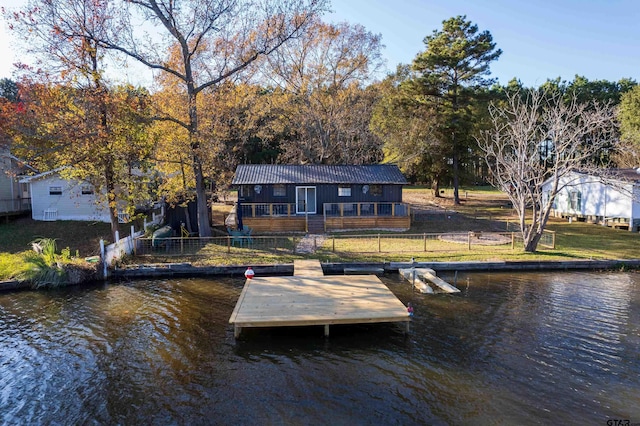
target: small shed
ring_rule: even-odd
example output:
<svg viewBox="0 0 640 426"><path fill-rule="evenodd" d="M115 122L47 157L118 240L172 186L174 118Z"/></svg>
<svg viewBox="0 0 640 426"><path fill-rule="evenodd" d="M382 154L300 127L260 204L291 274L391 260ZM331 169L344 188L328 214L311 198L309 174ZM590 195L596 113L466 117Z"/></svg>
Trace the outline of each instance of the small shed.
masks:
<svg viewBox="0 0 640 426"><path fill-rule="evenodd" d="M57 169L31 176L22 178L19 182L29 185L32 197L31 203L32 209L32 219L37 220L51 221L58 220L70 220L110 222L110 215L108 207L105 201L95 193L94 186L87 182L64 179L59 173L61 169Z"/></svg>
<svg viewBox="0 0 640 426"><path fill-rule="evenodd" d="M385 164L381 165L239 165L231 184L238 189L238 197L244 224L258 231L322 231L348 229L370 229L383 228L406 229L410 228L410 215L409 206L402 202L402 187L408 183L396 165Z"/></svg>
<svg viewBox="0 0 640 426"><path fill-rule="evenodd" d="M586 221L615 227L626 228L632 231L640 230L640 169L614 169L607 172L608 178L604 178L584 173L572 172L560 179L561 190L557 195L554 203L552 212L554 216L569 218L573 220ZM551 190L552 179L543 184L543 192L548 195Z"/></svg>

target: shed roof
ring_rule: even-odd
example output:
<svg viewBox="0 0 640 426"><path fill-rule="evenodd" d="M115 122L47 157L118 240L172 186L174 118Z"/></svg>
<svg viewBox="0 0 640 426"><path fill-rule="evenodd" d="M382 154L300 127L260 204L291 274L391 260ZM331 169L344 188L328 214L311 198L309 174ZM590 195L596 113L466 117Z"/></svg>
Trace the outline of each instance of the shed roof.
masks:
<svg viewBox="0 0 640 426"><path fill-rule="evenodd" d="M68 166L64 166L44 172L37 174L29 176L24 176L20 179L20 183L29 183L33 181L40 180L48 179L48 178L56 176L62 170L68 168Z"/></svg>
<svg viewBox="0 0 640 426"><path fill-rule="evenodd" d="M238 165L232 184L237 185L266 184L387 184L408 184L397 166L388 164L379 165L262 165Z"/></svg>
<svg viewBox="0 0 640 426"><path fill-rule="evenodd" d="M640 168L630 168L626 169L613 169L612 174L617 177L624 180L636 182L640 181Z"/></svg>

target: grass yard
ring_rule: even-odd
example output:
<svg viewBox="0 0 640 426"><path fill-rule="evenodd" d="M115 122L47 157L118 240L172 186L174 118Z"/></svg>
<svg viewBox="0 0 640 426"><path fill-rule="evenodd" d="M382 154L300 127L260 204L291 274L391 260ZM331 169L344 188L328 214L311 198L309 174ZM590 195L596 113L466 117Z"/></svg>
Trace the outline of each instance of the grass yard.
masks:
<svg viewBox="0 0 640 426"><path fill-rule="evenodd" d="M513 219L507 198L495 189L483 187L460 189L462 205L454 207L451 189L445 189L441 197L434 198L429 188L409 187L403 190L403 200L412 205L412 210L420 220L414 221L411 229L404 234L391 237L388 232L373 231L369 232L340 233L334 240L330 237L312 254L297 254L284 250L261 250L258 245L251 249L234 247L229 254L225 245L211 245L200 249L197 256L174 257L162 255L126 260L133 263L178 262L191 262L197 265L233 265L291 263L294 259L313 258L328 262L389 261L405 261L413 257L418 261L538 260L543 261L581 259L629 259L640 258L640 234L579 222L569 223L565 220L551 219L547 229L556 232L556 249L541 248L535 253L525 253L517 241L514 250L509 243L496 246L475 246L470 251L468 245L437 240L427 234L476 231L488 232L504 231L504 222ZM40 237L55 238L58 251L68 246L73 256L77 249L81 257L99 254L99 239L110 240L110 225L105 223L64 221L44 222L23 218L0 224L0 269L11 270L20 266L15 254L30 250L30 242ZM214 223L219 225L231 209L232 205L220 203L213 207ZM390 238L377 239L378 232ZM345 239L340 237L355 235L362 237Z"/></svg>
<svg viewBox="0 0 640 426"><path fill-rule="evenodd" d="M504 221L515 221L507 197L502 193L489 187L476 187L459 190L462 205L454 206L452 189L445 189L441 197L433 197L430 188L408 187L403 190L403 201L412 205L412 210L420 220L414 221L410 230L396 238L384 238L390 232L376 231L359 231L339 233L334 241L330 236L314 254L274 253L267 250L233 248L229 254L225 248L202 250L198 256L179 258L168 256L145 258L144 262L174 262L189 261L198 265L229 265L291 263L294 259L313 258L328 262L389 261L405 261L413 257L418 261L463 261L502 260L545 261L583 259L631 259L640 258L640 234L590 224L577 222L569 224L566 220L550 219L548 229L556 232L556 249L539 248L538 252L532 254L523 251L521 242L516 242L514 249L508 244L493 246L476 246L470 251L467 244L457 244L421 236L420 234L478 231L488 232L504 231ZM220 221L230 210L232 206L221 204L214 206L214 217ZM379 244L377 237L378 233L383 234Z"/></svg>
<svg viewBox="0 0 640 426"><path fill-rule="evenodd" d="M58 250L68 247L73 255L78 251L81 257L93 256L99 254L99 239L104 238L106 242L112 240L110 228L110 224L98 222L61 221L44 222L32 220L31 218L22 217L5 223L0 223L0 253L17 253L32 249L30 243L39 238L52 238L56 240ZM127 229L123 228L124 233Z"/></svg>

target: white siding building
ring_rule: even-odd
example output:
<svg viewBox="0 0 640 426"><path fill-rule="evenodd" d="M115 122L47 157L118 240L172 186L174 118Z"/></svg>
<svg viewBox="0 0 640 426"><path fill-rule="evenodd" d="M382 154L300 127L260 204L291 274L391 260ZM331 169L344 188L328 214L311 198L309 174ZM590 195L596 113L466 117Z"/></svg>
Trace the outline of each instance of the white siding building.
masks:
<svg viewBox="0 0 640 426"><path fill-rule="evenodd" d="M574 172L562 178L559 185L561 189L556 198L552 211L555 216L587 221L613 226L627 227L631 231L636 231L640 229L640 169L620 169L615 172L619 178L606 181L599 177ZM551 181L547 181L542 188L547 195L551 190Z"/></svg>
<svg viewBox="0 0 640 426"><path fill-rule="evenodd" d="M91 184L81 181L68 180L61 177L58 169L24 178L19 181L30 185L31 195L32 219L37 220L68 220L91 221L110 222L109 210L106 202L99 200L95 193L94 188Z"/></svg>
<svg viewBox="0 0 640 426"><path fill-rule="evenodd" d="M20 183L16 175L24 166L21 161L9 153L9 151L0 149L0 213L15 213L29 210L29 190L28 185Z"/></svg>

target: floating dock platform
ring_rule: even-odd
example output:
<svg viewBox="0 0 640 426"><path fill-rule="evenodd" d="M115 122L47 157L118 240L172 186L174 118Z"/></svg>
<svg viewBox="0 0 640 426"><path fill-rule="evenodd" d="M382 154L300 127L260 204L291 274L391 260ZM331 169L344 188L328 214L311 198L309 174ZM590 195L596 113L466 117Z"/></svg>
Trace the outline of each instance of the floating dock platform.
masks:
<svg viewBox="0 0 640 426"><path fill-rule="evenodd" d="M324 276L319 261L294 261L294 276L278 277L256 277L247 280L228 323L234 324L234 334L237 339L243 328L264 327L307 326L324 326L324 334L329 336L329 325L396 322L406 322L407 332L411 321L406 307L375 275Z"/></svg>

